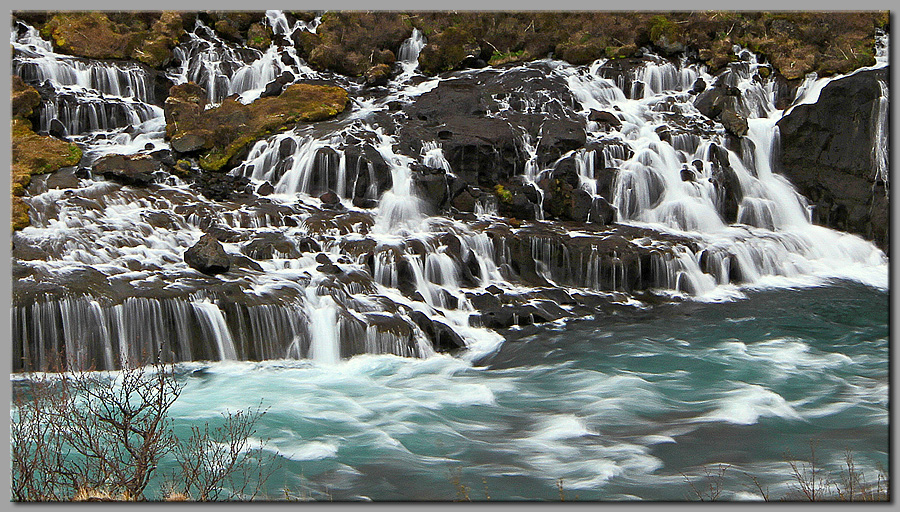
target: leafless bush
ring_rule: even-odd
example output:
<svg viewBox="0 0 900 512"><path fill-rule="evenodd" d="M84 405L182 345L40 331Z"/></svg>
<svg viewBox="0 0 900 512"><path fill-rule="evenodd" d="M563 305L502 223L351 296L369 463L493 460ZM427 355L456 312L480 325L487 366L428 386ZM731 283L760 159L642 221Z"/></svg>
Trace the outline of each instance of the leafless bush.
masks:
<svg viewBox="0 0 900 512"><path fill-rule="evenodd" d="M195 462L176 457L183 472L176 480L188 484L182 493L170 489L163 498L178 496L191 499L218 499L223 483L233 484L235 474L243 474L238 491L243 495L255 483L249 494L255 497L264 480L251 478L263 475L262 460L254 457L247 444L263 411L225 413L223 426L215 429L194 427L188 442L193 449L185 449L175 436L168 413L184 387L175 377L173 367L159 363L147 366L128 366L116 373L80 372L62 372L54 374L32 374L14 391L11 427L12 498L18 501L108 500L146 500L145 492L162 459L174 451L177 455L202 457ZM193 498L189 491L198 492Z"/></svg>
<svg viewBox="0 0 900 512"><path fill-rule="evenodd" d="M255 432L255 425L264 413L258 407L256 411L249 410L223 414L221 427L210 428L208 423L201 427L192 425L190 438L175 445L176 457L181 470L182 492L198 501L215 501L221 499L254 499L275 468L273 455L266 456L262 448L251 446L251 440Z"/></svg>
<svg viewBox="0 0 900 512"><path fill-rule="evenodd" d="M682 472L682 476L687 483L698 500L703 501L717 501L724 489L724 477L725 473L729 467L727 464L721 464L714 469L709 466L704 466L703 470L706 477L705 486L700 489L692 479Z"/></svg>

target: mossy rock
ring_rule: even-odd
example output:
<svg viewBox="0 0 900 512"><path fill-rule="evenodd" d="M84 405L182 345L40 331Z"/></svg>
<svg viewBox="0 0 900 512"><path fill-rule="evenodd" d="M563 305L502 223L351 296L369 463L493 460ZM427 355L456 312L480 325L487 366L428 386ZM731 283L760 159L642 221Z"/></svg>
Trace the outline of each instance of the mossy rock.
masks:
<svg viewBox="0 0 900 512"><path fill-rule="evenodd" d="M411 35L412 26L408 15L396 12L331 11L322 15L321 22L316 31L316 38L300 34L301 41L295 41L299 53L309 55L308 62L314 68L320 70L329 70L349 76L362 76L372 65L381 63L388 64L383 58L378 62L377 56L385 50L396 52L404 41Z"/></svg>
<svg viewBox="0 0 900 512"><path fill-rule="evenodd" d="M56 49L62 53L88 58L103 59L133 59L155 68L162 68L172 61L172 50L177 44L190 17L176 11L152 11L132 12L70 11L55 13L41 28L41 34L52 41Z"/></svg>
<svg viewBox="0 0 900 512"><path fill-rule="evenodd" d="M247 32L247 45L264 52L272 43L272 32L270 27L257 23L256 23L251 25Z"/></svg>
<svg viewBox="0 0 900 512"><path fill-rule="evenodd" d="M13 75L12 80L12 117L29 118L34 114L34 110L40 105L41 101L40 95L36 89L28 85L17 75Z"/></svg>
<svg viewBox="0 0 900 512"><path fill-rule="evenodd" d="M77 145L47 136L38 135L33 132L30 122L17 118L12 121L11 128L12 150L11 181L12 205L12 230L21 229L29 224L27 213L28 207L21 198L33 175L53 172L61 168L75 165L81 160L82 152Z"/></svg>
<svg viewBox="0 0 900 512"><path fill-rule="evenodd" d="M175 150L181 143L192 151L200 151L199 165L203 170L218 171L238 165L252 144L263 137L288 129L300 122L316 122L336 116L347 108L349 99L347 91L337 86L302 84L289 85L280 96L261 98L248 105L242 104L233 98L227 98L217 107L205 110L196 107L203 102L198 91L203 90L194 84L184 84L172 88L172 94L167 101L167 126L167 136ZM169 109L171 103L179 107L177 114ZM190 99L194 99L198 102L192 106Z"/></svg>

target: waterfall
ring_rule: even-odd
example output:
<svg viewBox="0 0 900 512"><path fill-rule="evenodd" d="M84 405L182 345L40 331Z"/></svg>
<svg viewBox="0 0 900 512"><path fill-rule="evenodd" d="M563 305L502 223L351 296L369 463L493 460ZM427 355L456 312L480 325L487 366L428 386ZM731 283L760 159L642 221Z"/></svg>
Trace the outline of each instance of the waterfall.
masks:
<svg viewBox="0 0 900 512"><path fill-rule="evenodd" d="M872 116L874 124L873 132L875 136L876 143L872 151L873 168L875 181L880 181L884 183L886 198L889 192L889 157L888 152L889 130L888 126L889 104L889 90L886 82L879 80L878 82L881 90L881 94L875 106L873 107L874 111Z"/></svg>
<svg viewBox="0 0 900 512"><path fill-rule="evenodd" d="M236 94L242 103L249 103L258 98L267 84L287 71L296 79L314 77L318 75L298 57L294 46L279 46L276 42L263 52L249 47L236 47L224 41L198 19L194 30L188 34L189 39L174 49L174 56L178 67L168 75L176 84L191 82L197 83L206 90L208 103L214 105L221 103L224 98Z"/></svg>
<svg viewBox="0 0 900 512"><path fill-rule="evenodd" d="M94 133L106 132L96 140L109 140L109 135L114 133L118 144L127 145L139 137L149 135L154 139L160 131L159 122L163 117L163 110L154 104L155 99L153 79L148 69L136 63L120 63L78 58L55 53L50 42L42 39L34 28L20 23L12 28L11 39L13 50L13 72L30 85L51 88L53 93L43 96L38 115L40 124L35 128L43 133L58 129L62 131L61 135L76 140L95 140Z"/></svg>
<svg viewBox="0 0 900 512"><path fill-rule="evenodd" d="M330 295L319 295L316 288L308 287L307 292L308 313L310 321L310 335L311 341L309 355L312 360L322 363L337 363L340 359L340 339L338 313L337 306Z"/></svg>
<svg viewBox="0 0 900 512"><path fill-rule="evenodd" d="M418 67L418 58L421 51L427 43L426 39L421 31L414 27L411 36L402 43L397 54L397 58L402 68L400 80L403 80L411 76Z"/></svg>
<svg viewBox="0 0 900 512"><path fill-rule="evenodd" d="M134 188L80 173L61 188L48 177L36 177L24 200L31 206L31 225L14 234L14 369L45 368L60 360L70 368L115 368L130 360L249 360L306 358L330 364L365 352L423 358L438 352L494 350L503 337L493 330L591 313L579 300L632 304L644 292L712 300L736 296L740 288L811 276L848 277L886 287L886 256L868 241L810 223L809 203L778 171L778 121L786 112L775 108L773 81L753 79L764 64L743 48L722 79L740 92L739 113L747 119L748 133L740 139L727 134L723 125L700 117L691 87L698 78L715 83L705 67L648 56L627 70L603 59L581 67L550 59L527 65L462 71L427 79L416 75L419 53L427 42L417 28L397 51L400 73L380 92L346 83L353 99L349 113L322 123L304 123L256 141L230 176L249 180L252 191L227 201L209 200L184 177L169 176L162 182ZM34 86L43 86L39 131L62 128L92 159L107 153L144 154L166 146L163 110L155 105L153 74L144 66L62 56L30 26L12 28L13 71ZM517 187L533 187L534 221L504 219L494 183L465 181L467 159L476 149L436 135L411 142L402 129L407 109L426 95L470 79L479 87L495 77L511 83L524 77L520 88L484 97L486 118L508 124L511 142L501 180ZM264 18L277 40L263 51L228 43L199 20L178 46L166 75L176 83L193 81L204 87L213 106L234 94L244 104L258 99L267 85L287 71L297 80L316 76L287 41L298 31L315 32L320 20L290 22L283 11L269 10ZM615 225L565 222L543 210L548 178L565 163L574 167L572 187L586 192L592 208L603 198L618 211ZM218 238L233 264L228 272L210 277L188 266L183 255L206 232ZM872 173L888 186L888 85L882 84L871 127L881 142L872 151ZM545 152L557 120L584 131L579 147ZM800 88L794 104L813 103L829 80L810 76ZM463 190L472 191L468 208L452 200Z"/></svg>
<svg viewBox="0 0 900 512"><path fill-rule="evenodd" d="M272 29L274 34L289 37L299 30L306 31L315 34L317 28L321 21L321 16L317 16L312 20L308 21L298 20L291 27L283 11L279 10L266 10L266 20Z"/></svg>

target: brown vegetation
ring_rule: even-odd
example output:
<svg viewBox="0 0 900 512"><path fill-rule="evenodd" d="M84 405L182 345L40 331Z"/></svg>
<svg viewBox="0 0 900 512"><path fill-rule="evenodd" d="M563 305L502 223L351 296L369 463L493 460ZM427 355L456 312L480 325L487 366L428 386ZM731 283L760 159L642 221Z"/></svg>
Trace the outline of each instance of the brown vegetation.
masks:
<svg viewBox="0 0 900 512"><path fill-rule="evenodd" d="M286 88L280 96L261 98L248 105L242 104L234 98L226 98L220 106L204 111L205 95L196 84L189 83L173 87L170 96L166 101L166 133L176 151L185 152L200 151L200 165L203 169L216 171L238 164L253 143L261 138L289 128L299 122L309 122L320 121L334 116L344 111L349 103L347 90L334 86L303 84L294 84Z"/></svg>
<svg viewBox="0 0 900 512"><path fill-rule="evenodd" d="M158 69L171 63L173 49L189 21L180 12L172 11L112 12L88 11L56 12L41 28L42 36L51 40L59 52L90 58L107 59L133 59Z"/></svg>
<svg viewBox="0 0 900 512"><path fill-rule="evenodd" d="M12 104L13 118L11 124L11 147L12 151L11 180L12 205L11 226L13 230L21 229L29 225L28 206L22 199L33 175L53 172L63 167L75 165L80 161L82 154L77 145L47 136L41 136L33 132L29 118L33 117L33 111L40 105L40 96L34 88L25 84L17 75L12 78Z"/></svg>

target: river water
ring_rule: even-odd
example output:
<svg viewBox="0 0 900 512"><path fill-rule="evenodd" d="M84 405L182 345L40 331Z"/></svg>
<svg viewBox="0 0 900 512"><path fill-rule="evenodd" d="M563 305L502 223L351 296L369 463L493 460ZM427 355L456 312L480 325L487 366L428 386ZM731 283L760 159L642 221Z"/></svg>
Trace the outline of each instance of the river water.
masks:
<svg viewBox="0 0 900 512"><path fill-rule="evenodd" d="M185 387L172 412L179 429L204 422L217 423L221 412L264 406L267 411L258 424L257 443L282 465L268 480L264 495L283 500L285 488L294 496L314 499L431 500L560 500L560 486L566 500L677 500L698 498L688 480L702 492L712 480L705 475L723 470L721 499L761 499L750 477L756 477L773 499L795 496L789 459L808 462L813 454L829 478L838 482L847 449L868 481L874 483L880 470L888 471L888 293L856 283L836 280L816 287L748 290L746 298L720 303L684 303L571 322L510 338L497 352L469 361L444 355L422 360L383 355L363 355L332 365L301 361L190 363L180 366Z"/></svg>
<svg viewBox="0 0 900 512"><path fill-rule="evenodd" d="M867 482L873 483L888 466L888 258L870 242L810 223L808 204L774 166L778 137L773 85L754 81L755 57L734 67L732 76L748 105L748 144L742 156L723 146L724 130L660 137L673 112L699 117L688 91L698 77L713 81L703 68L649 60L636 72L643 90L602 77L603 61L581 68L553 61L428 79L417 75L416 56L426 42L416 30L400 51L399 71L382 98L355 86L352 112L315 137L297 128L258 142L232 174L275 187L263 210L207 199L176 178L137 189L90 176L63 190L47 186L28 197L33 224L16 234L19 301L13 307L13 344L36 358L61 349L70 368L114 369L141 350L174 352L183 392L170 412L179 437L193 426L221 424L222 413L263 407L251 444L277 463L257 499L372 500L670 500L708 498L707 489L720 489L720 499L761 499L753 479L775 499L796 497L789 459L816 464L837 483L848 449ZM468 293L499 286L506 295L532 291L499 272L511 263L502 243L494 246L480 225L499 221L495 210L479 204L471 222L428 216L410 182L414 162L452 173L437 142L424 141L419 155L395 154L397 139L373 120L392 103L408 105L442 84L480 73L528 77L537 72L563 84L591 141L609 142L604 149L571 151L581 188L596 197L600 182L591 171L598 157L619 168L610 198L625 226L690 236L700 249L682 248L655 262L653 296L672 300L652 307L620 293L603 315L497 331L472 323ZM162 108L147 102L151 84L145 71L57 55L33 28L22 25L11 32L17 75L53 86L57 96L44 102L41 131L54 121L93 158L166 149ZM256 100L271 79L289 69L298 79L316 76L289 47L254 53L248 62L200 23L179 47L169 79L205 85L211 103L235 93L245 104ZM391 174L390 188L365 194L378 208L353 208L358 219L344 231L311 228L320 213L313 172L342 176L336 193L349 206L346 141L360 135ZM214 223L236 234L227 251L253 254L260 269L200 281L181 256ZM621 289L600 281L602 259L592 253L582 266L552 266L555 245L524 230L538 273L556 288L599 293ZM399 340L376 329L399 311L422 313L459 335L467 348L455 355L438 354L421 334ZM249 250L257 234L280 233L291 246L315 234L323 250L261 256ZM742 199L730 224L716 210L722 198L713 180L722 165L731 168ZM541 162L527 129L522 136L524 183L533 184L559 162ZM461 267L438 236L448 234L473 256L476 283L460 283ZM334 282L317 265L316 251L341 265L342 274L364 275L365 287ZM831 79L811 78L794 103L812 103ZM489 115L516 127L513 107L498 99ZM351 249L364 241L388 250L373 255L371 268ZM589 119L593 108L622 120L611 132ZM400 293L398 283L402 260L408 261L416 290ZM539 89L518 109L540 115L547 91ZM269 23L280 30L315 30L315 25L290 28L280 11L270 11ZM300 218L292 226L268 218L281 207ZM255 301L233 305L231 287ZM174 467L167 458L157 470L161 478ZM165 485L162 478L152 481L149 496ZM147 222L149 214L163 215L168 222ZM397 324L420 333L410 319ZM107 90L120 74L124 85Z"/></svg>

